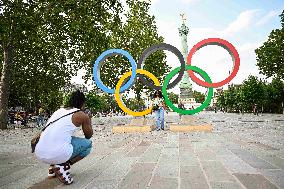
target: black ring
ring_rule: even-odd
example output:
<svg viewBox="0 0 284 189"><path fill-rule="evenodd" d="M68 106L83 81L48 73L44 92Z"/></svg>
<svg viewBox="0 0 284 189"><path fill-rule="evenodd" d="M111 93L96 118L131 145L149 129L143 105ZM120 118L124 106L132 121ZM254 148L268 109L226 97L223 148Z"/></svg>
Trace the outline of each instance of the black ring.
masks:
<svg viewBox="0 0 284 189"><path fill-rule="evenodd" d="M175 47L169 44L163 43L160 44L152 45L143 52L139 60L138 59L137 67L138 69L142 69L142 65L147 57L154 52L158 50L167 50L175 54L178 58L181 64L181 68L177 78L171 83L168 85L167 89L170 89L176 86L181 80L185 71L185 61L183 56L179 50ZM162 90L162 86L157 86L149 82L145 79L143 75L139 74L138 73L138 77L141 79L142 83L143 83L153 89L158 90Z"/></svg>

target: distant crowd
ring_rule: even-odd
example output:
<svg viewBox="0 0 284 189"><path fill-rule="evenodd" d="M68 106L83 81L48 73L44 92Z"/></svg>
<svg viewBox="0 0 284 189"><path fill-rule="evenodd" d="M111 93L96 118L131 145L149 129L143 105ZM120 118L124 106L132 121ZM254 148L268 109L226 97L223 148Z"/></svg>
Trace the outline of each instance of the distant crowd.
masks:
<svg viewBox="0 0 284 189"><path fill-rule="evenodd" d="M50 116L49 112L43 109L43 107L39 106L36 111L32 112L25 111L22 107L11 107L8 112L8 124L15 124L13 125L17 128L22 128L26 127L29 122L32 123L36 123L36 125L34 126L41 128L45 123Z"/></svg>

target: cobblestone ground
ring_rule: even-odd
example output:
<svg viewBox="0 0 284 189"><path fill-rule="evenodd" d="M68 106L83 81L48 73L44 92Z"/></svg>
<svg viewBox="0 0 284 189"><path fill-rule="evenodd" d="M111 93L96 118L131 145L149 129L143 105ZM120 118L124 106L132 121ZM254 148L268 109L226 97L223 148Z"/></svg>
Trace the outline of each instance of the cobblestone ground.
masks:
<svg viewBox="0 0 284 189"><path fill-rule="evenodd" d="M74 178L74 184L65 187L56 179L49 180L46 178L48 165L38 162L30 152L29 140L36 133L36 129L24 129L0 131L0 187L4 189L31 188L72 188L76 189L81 188L89 189L94 188L123 188L134 189L138 188L185 189L205 189L209 188L216 189L237 189L241 188L254 189L265 189L284 188L284 116L267 114L258 116L233 114L213 113L206 112L196 116L213 124L215 130L211 133L173 133L168 130L161 132L154 131L150 133L140 134L112 134L111 129L113 125L129 122L130 117L93 119L95 134L92 140L94 148L89 157L72 166L71 171ZM178 122L178 114L170 114L166 116L167 123Z"/></svg>

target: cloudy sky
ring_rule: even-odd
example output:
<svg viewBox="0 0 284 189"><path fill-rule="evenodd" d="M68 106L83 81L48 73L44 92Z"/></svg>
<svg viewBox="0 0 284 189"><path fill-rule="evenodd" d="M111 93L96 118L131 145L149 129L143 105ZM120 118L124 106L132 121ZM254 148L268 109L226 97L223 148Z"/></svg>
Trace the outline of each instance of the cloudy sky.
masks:
<svg viewBox="0 0 284 189"><path fill-rule="evenodd" d="M239 71L236 77L230 82L236 84L240 83L250 75L256 75L262 77L259 73L258 67L256 65L256 56L254 50L265 42L272 29L280 28L280 14L284 8L284 0L251 0L247 1L243 0L177 0L154 0L151 8L151 12L156 18L159 34L165 37L165 42L173 45L180 49L181 43L178 33L178 29L182 22L180 16L181 13L185 13L187 17L186 23L189 27L188 44L189 50L198 42L206 38L216 37L225 39L234 45L239 52L241 63ZM214 82L220 81L226 78L232 68L233 63L227 51L221 47L217 46L206 46L195 53L192 64L201 68L206 71ZM169 53L167 53L168 57L168 64L175 68L179 65L177 58ZM202 89L193 83L193 87L198 90Z"/></svg>
<svg viewBox="0 0 284 189"><path fill-rule="evenodd" d="M238 51L240 56L241 62L240 68L238 74L230 83L239 84L250 75L256 75L263 78L266 78L260 75L256 62L256 56L254 50L266 41L271 30L281 27L279 14L284 10L284 0L217 0L152 0L150 14L155 16L159 34L165 38L165 42L175 46L181 50L181 41L178 33L178 29L182 23L180 14L185 12L187 19L185 24L189 27L188 44L189 50L199 41L206 38L216 37L225 39L234 45ZM201 68L207 72L214 83L225 79L228 75L230 70L232 69L233 63L227 51L221 47L217 46L206 46L195 53L192 64ZM170 53L167 53L167 63L174 68L180 65L177 58ZM194 89L205 92L205 89L196 85L192 82ZM179 92L179 88L175 88L175 92ZM75 80L79 81L77 76Z"/></svg>

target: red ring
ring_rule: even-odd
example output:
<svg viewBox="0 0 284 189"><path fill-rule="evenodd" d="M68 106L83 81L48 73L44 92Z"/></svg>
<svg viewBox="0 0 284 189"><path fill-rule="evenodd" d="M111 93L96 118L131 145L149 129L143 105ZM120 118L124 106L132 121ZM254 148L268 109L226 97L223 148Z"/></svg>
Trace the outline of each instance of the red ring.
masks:
<svg viewBox="0 0 284 189"><path fill-rule="evenodd" d="M190 65L191 65L192 56L193 56L195 52L199 50L201 48L208 45L217 45L222 47L228 51L231 56L234 63L234 67L232 73L227 78L220 82L215 83L211 83L211 84L201 80L195 76L193 71L192 70L188 70L188 73L192 80L198 84L199 85L205 87L213 87L215 88L220 87L230 82L236 75L239 69L240 64L240 60L239 55L236 49L232 44L227 41L223 39L217 38L207 38L209 39L205 39L199 42L195 45L193 47L188 54L187 59L187 64Z"/></svg>

